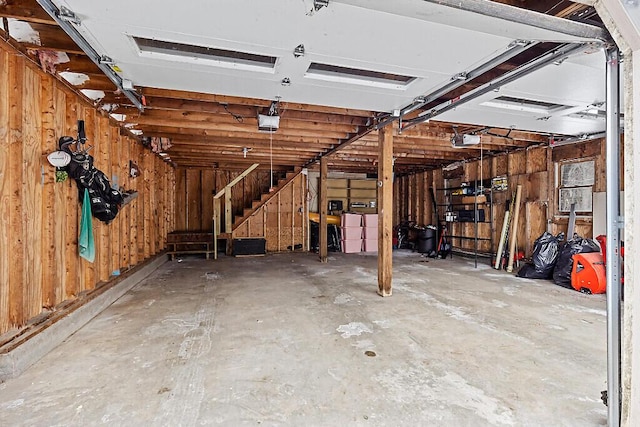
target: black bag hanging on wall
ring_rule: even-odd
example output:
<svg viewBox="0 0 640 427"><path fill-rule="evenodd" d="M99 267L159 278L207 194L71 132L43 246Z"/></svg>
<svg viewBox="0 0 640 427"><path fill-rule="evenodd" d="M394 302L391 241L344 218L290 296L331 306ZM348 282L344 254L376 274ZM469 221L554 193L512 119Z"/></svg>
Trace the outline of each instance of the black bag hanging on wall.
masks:
<svg viewBox="0 0 640 427"><path fill-rule="evenodd" d="M104 173L94 167L92 156L83 151L72 152L69 147L74 141L72 137L65 136L59 139L60 149L67 152L71 155L71 161L66 168L68 173L71 178L75 179L78 188L80 201L82 200L85 188L88 190L91 204L92 215L98 219L108 224L115 218L123 201L123 197L120 191L111 187L109 180Z"/></svg>

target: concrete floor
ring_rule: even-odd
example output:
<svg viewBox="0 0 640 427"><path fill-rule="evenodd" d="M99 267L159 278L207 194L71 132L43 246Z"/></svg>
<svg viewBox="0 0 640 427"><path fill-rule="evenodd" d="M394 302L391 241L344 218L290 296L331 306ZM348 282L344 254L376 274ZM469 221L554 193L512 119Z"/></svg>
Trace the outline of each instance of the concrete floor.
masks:
<svg viewBox="0 0 640 427"><path fill-rule="evenodd" d="M388 299L377 296L376 256L331 254L329 265L320 264L314 254L284 254L255 258L222 258L215 262L192 258L167 263L21 376L0 384L0 426L88 425L173 426L221 425L369 426L589 426L606 424L606 407L598 400L606 385L606 326L605 297L584 295L546 282L520 279L464 259L428 260L407 252L394 252L394 295Z"/></svg>

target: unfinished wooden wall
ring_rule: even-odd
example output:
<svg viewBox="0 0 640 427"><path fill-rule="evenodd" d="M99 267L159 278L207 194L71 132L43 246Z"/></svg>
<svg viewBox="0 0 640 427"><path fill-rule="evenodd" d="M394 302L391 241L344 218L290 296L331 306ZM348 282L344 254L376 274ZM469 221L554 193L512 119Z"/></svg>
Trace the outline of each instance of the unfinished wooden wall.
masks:
<svg viewBox="0 0 640 427"><path fill-rule="evenodd" d="M117 127L66 87L5 44L0 44L0 334L25 325L29 320L65 301L71 300L164 249L167 233L173 230L174 169L132 139L121 135ZM63 135L76 136L78 119L85 119L88 140L96 167L122 187L138 191L139 197L124 208L109 226L93 218L93 224L97 259L91 264L78 256L78 237L80 205L75 181L55 182L55 169L46 161L46 155L57 149L57 139ZM136 178L129 177L129 160L134 160L141 167L142 175Z"/></svg>
<svg viewBox="0 0 640 427"><path fill-rule="evenodd" d="M557 212L557 192L555 188L555 169L557 164L565 160L584 159L594 159L596 167L594 192L605 191L606 185L604 147L604 140L595 140L553 148L545 146L532 147L482 159L482 163L478 160L462 163L456 167L396 178L394 185L394 224L405 219L413 220L422 225L435 224L435 218L427 208L431 205L430 188L435 188L437 205L444 204L443 188L447 179L449 187L459 186L463 182L474 182L507 175L509 187L506 191L493 192L493 205L491 213L485 206L486 223L478 223L478 236L490 240L479 241L478 251L492 254L496 249L507 203L512 198L518 184L522 185L523 189L517 234L517 247L528 256L532 255L533 243L546 229L555 234L568 231L568 216ZM467 239L453 239L454 248L470 251L475 250L475 223L452 223L450 231L452 235L463 236ZM592 237L593 218L582 216L576 220L576 232L584 237Z"/></svg>
<svg viewBox="0 0 640 427"><path fill-rule="evenodd" d="M225 171L217 169L193 169L177 168L176 173L175 198L176 202L176 231L211 232L212 228L213 206L213 194L224 188L229 182L242 173L242 171ZM244 208L251 205L252 200L259 200L262 193L268 191L270 183L270 172L263 170L255 170L246 177L232 189L232 210L235 215L242 215ZM221 198L222 221L224 225L224 198Z"/></svg>
<svg viewBox="0 0 640 427"><path fill-rule="evenodd" d="M433 185L433 171L427 171L416 174L398 177L394 181L394 202L393 223L398 224L403 221L413 221L420 225L427 225L435 223L435 219L433 211L433 201L431 189Z"/></svg>
<svg viewBox="0 0 640 427"><path fill-rule="evenodd" d="M287 184L233 232L233 238L252 237L264 237L266 241L266 251L274 252L294 250L297 245L299 249L308 250L307 184L307 175L300 173Z"/></svg>

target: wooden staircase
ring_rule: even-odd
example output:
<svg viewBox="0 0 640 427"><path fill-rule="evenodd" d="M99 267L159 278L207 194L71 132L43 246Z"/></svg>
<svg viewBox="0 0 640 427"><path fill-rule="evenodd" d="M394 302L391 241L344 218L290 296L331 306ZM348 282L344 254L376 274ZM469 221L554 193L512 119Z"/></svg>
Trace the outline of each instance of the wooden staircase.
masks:
<svg viewBox="0 0 640 427"><path fill-rule="evenodd" d="M283 178L278 180L277 184L273 187L272 191L268 191L261 195L260 199L253 200L250 207L243 208L242 216L234 217L233 230L235 230L242 225L258 210L270 200L283 188L299 175L303 168L295 168L293 171L287 172Z"/></svg>

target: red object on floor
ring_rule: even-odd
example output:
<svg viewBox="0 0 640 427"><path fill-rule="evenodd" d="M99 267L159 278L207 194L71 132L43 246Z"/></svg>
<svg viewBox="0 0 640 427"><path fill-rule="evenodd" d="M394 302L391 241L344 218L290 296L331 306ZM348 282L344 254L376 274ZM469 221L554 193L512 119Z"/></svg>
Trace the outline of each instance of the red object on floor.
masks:
<svg viewBox="0 0 640 427"><path fill-rule="evenodd" d="M573 288L582 292L597 294L606 292L606 278L605 265L603 257L600 253L592 252L594 253L582 253L573 255L573 267L571 275L571 283Z"/></svg>
<svg viewBox="0 0 640 427"><path fill-rule="evenodd" d="M600 245L601 249L602 256L604 264L606 265L606 243L607 239L606 235L600 235L596 237L596 239ZM624 254L624 250L623 241L621 244L620 251L621 257L623 263ZM622 275L624 271L624 268L622 264L621 267L620 265L621 269ZM621 277L621 283L624 284L624 277Z"/></svg>

